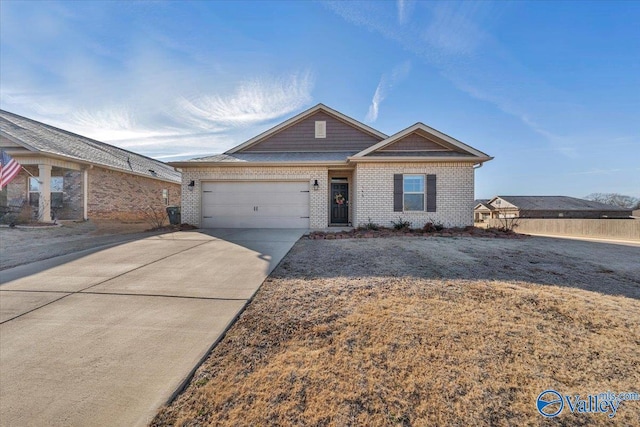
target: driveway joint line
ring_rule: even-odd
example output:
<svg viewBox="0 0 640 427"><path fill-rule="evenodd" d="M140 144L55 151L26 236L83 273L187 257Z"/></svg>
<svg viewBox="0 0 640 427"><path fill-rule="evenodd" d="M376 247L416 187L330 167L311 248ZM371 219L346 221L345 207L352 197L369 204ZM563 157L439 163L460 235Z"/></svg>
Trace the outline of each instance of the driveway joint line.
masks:
<svg viewBox="0 0 640 427"><path fill-rule="evenodd" d="M172 298L191 299L208 300L231 301L246 301L250 298L235 298L213 297L200 296L178 295L150 294L137 293L115 292L79 291L62 291L38 290L5 289L7 290L0 289L0 292L12 292L35 293L68 294L106 295L127 296L136 296L155 297Z"/></svg>
<svg viewBox="0 0 640 427"><path fill-rule="evenodd" d="M144 264L132 269L87 287L74 292L68 293L54 300L13 317L0 322L0 325L11 321L16 319L52 304L61 300L71 295L82 293L87 290L99 285L103 284L111 280L115 279L142 268L155 263L166 259L172 256L185 252L189 250L203 245L209 242L207 241L199 244L191 247L171 254L148 263Z"/></svg>

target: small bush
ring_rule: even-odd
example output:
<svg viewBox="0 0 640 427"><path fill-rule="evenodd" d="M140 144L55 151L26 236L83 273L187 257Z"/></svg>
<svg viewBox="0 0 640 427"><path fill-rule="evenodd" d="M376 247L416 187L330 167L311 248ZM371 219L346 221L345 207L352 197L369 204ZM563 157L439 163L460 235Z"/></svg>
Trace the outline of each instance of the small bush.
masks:
<svg viewBox="0 0 640 427"><path fill-rule="evenodd" d="M393 228L396 230L409 230L411 226L411 222L405 220L404 221L402 217L399 217L398 221L392 221Z"/></svg>
<svg viewBox="0 0 640 427"><path fill-rule="evenodd" d="M371 221L371 218L368 218L368 222L362 227L367 230L371 230L376 231L380 229L381 227L377 224Z"/></svg>

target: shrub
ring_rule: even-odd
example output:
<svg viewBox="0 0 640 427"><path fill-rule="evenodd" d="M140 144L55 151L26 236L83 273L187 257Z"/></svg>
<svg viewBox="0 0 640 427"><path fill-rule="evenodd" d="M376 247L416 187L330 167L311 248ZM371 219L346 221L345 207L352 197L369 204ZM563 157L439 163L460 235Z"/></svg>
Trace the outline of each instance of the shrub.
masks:
<svg viewBox="0 0 640 427"><path fill-rule="evenodd" d="M405 220L404 221L402 217L399 217L398 221L392 221L393 228L396 230L409 230L411 226L411 222Z"/></svg>

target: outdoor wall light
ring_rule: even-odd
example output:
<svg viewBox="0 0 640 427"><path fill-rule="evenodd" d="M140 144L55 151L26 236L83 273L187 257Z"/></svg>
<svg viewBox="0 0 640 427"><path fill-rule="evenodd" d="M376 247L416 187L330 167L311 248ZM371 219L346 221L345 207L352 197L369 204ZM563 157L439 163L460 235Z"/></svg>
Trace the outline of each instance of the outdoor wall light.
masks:
<svg viewBox="0 0 640 427"><path fill-rule="evenodd" d="M192 191L193 191L193 190L195 186L195 181L193 180L192 179L188 185L189 190Z"/></svg>
<svg viewBox="0 0 640 427"><path fill-rule="evenodd" d="M319 184L317 179L315 180L314 181L313 188L314 190L318 190L319 188Z"/></svg>

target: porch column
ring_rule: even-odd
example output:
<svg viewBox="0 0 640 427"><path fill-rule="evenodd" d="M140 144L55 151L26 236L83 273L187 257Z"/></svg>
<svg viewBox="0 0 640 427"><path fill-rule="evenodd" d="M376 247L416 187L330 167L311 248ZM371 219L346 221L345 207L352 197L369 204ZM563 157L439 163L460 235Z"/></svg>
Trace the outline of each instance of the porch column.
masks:
<svg viewBox="0 0 640 427"><path fill-rule="evenodd" d="M39 172L39 190L38 221L43 222L51 222L51 174L52 166L48 165L38 164Z"/></svg>

